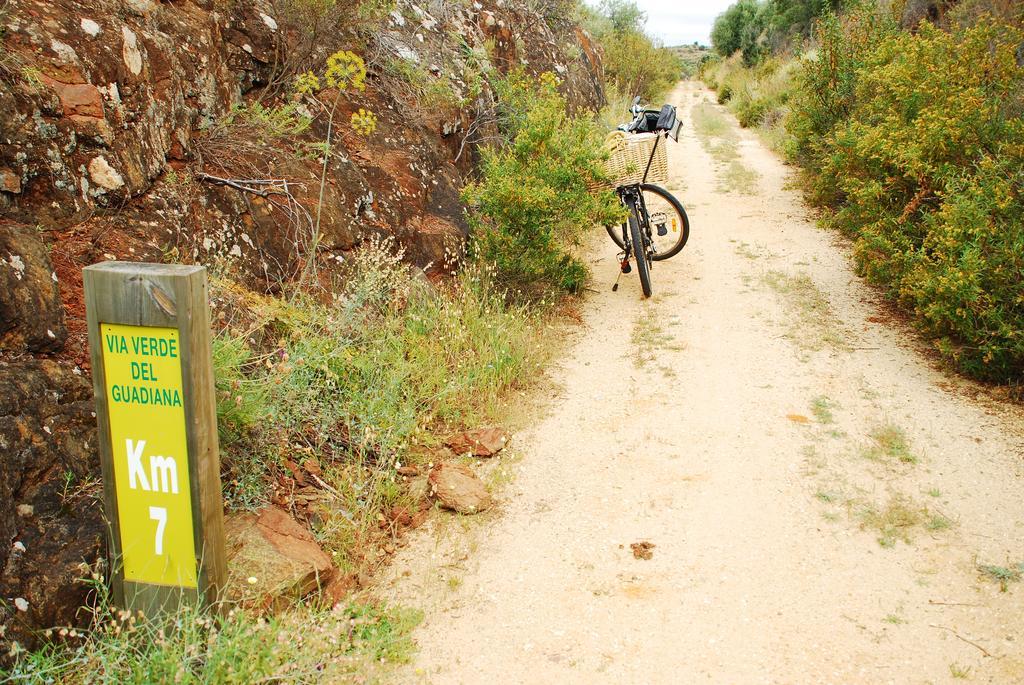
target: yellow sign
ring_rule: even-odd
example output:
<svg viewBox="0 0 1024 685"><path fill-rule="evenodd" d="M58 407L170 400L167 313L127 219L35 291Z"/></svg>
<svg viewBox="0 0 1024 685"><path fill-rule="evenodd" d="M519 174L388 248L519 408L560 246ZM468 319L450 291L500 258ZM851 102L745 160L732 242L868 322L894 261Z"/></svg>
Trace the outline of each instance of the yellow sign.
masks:
<svg viewBox="0 0 1024 685"><path fill-rule="evenodd" d="M128 581L192 588L197 584L180 349L177 329L106 324L100 324L108 409L124 579Z"/></svg>

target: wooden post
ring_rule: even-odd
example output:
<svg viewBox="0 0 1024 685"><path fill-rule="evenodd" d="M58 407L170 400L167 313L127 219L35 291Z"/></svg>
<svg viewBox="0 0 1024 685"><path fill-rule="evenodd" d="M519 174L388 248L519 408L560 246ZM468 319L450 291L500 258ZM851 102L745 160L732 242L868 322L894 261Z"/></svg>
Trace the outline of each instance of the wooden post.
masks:
<svg viewBox="0 0 1024 685"><path fill-rule="evenodd" d="M197 600L215 604L226 581L225 548L206 272L204 267L121 262L108 262L85 267L83 275L109 546L113 598L117 605L151 614Z"/></svg>

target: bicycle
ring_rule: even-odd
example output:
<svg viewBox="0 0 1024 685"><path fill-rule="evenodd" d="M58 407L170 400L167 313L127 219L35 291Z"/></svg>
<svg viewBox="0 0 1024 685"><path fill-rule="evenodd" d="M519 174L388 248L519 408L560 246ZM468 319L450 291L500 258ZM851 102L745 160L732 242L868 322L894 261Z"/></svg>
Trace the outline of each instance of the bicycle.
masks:
<svg viewBox="0 0 1024 685"><path fill-rule="evenodd" d="M641 106L639 96L633 100L630 111L634 118L630 123L620 126L617 130L630 134L654 133L653 144L642 173L638 178L639 169L626 168L630 164L621 160L610 161L610 170L617 180L615 189L620 201L630 211L627 220L619 227L605 226L609 236L621 250L620 273L631 273L630 259L637 256L637 269L644 297L650 297L653 293L650 272L653 262L669 259L679 253L687 243L689 235L689 221L684 208L677 198L660 186L648 182L652 169L656 164L656 173L667 180L667 160L663 146L658 157L660 143L671 138L677 142L681 123L677 120L675 107L667 104L660 110L649 110ZM612 289L618 290L618 278Z"/></svg>

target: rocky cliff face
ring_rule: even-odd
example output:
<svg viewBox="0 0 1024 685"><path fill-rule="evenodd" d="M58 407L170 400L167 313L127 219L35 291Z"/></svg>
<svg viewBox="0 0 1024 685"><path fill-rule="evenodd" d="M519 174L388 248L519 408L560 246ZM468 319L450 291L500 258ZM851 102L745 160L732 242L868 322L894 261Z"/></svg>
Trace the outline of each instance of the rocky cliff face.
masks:
<svg viewBox="0 0 1024 685"><path fill-rule="evenodd" d="M0 0L0 448L0 651L8 652L3 640L30 643L34 629L73 621L86 592L75 580L101 557L103 535L81 287L81 267L107 259L211 263L251 288L274 293L302 274L315 273L325 285L346 252L371 235L392 235L420 268L439 270L447 250L460 251L466 230L458 192L472 167L475 143L487 138L493 78L514 68L556 72L575 107L596 107L602 102L600 57L586 35L564 17L540 15L521 0L399 2L375 16L347 1L325 15L311 16L304 0ZM321 189L326 117L314 117L308 128L284 131L272 114L288 102L300 118L309 108L290 88L294 75L343 48L364 56L369 72L366 90L339 102L339 121L362 107L377 113L377 133L367 138L336 128ZM313 215L321 214L315 251Z"/></svg>

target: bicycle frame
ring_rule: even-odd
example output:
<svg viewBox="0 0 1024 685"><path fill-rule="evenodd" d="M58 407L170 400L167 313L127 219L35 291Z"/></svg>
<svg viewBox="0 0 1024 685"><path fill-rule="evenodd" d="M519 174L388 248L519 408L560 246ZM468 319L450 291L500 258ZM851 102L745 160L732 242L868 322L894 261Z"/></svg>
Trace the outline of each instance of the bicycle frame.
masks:
<svg viewBox="0 0 1024 685"><path fill-rule="evenodd" d="M640 184L632 184L615 188L621 203L632 212L640 226L641 233L649 238L651 237L649 217ZM631 255L636 254L628 228L628 222L624 222L621 227L623 235L623 245L625 245L625 258L629 259Z"/></svg>

